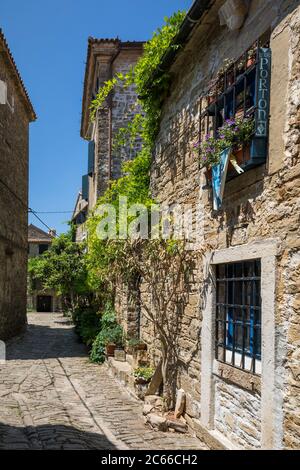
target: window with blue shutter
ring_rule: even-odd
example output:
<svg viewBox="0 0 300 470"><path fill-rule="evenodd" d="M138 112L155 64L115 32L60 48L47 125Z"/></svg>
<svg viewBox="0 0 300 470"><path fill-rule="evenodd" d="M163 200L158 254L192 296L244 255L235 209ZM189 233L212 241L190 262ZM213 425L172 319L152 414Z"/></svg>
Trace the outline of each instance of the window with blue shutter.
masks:
<svg viewBox="0 0 300 470"><path fill-rule="evenodd" d="M261 261L257 260L217 265L216 270L216 359L222 362L231 364L233 366L259 374L259 364L261 360Z"/></svg>
<svg viewBox="0 0 300 470"><path fill-rule="evenodd" d="M89 195L89 175L84 175L82 178L82 198L87 201L88 201Z"/></svg>
<svg viewBox="0 0 300 470"><path fill-rule="evenodd" d="M239 119L245 117L254 118L255 128L250 144L246 144L237 156L237 163L245 171L266 161L268 146L270 100L271 66L271 50L269 46L269 31L258 40L234 63L223 72L206 95L200 98L200 115L199 138L200 142L204 140L206 135L218 137L218 130L224 123L226 119ZM237 172L229 167L228 176L237 176Z"/></svg>
<svg viewBox="0 0 300 470"><path fill-rule="evenodd" d="M94 141L90 141L88 145L88 174L91 175L94 173L95 157L95 143Z"/></svg>

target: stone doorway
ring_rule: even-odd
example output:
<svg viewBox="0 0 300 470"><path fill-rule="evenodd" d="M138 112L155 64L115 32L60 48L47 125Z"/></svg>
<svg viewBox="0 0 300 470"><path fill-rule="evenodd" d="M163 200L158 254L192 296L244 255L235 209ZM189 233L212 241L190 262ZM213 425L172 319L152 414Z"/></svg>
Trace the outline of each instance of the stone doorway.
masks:
<svg viewBox="0 0 300 470"><path fill-rule="evenodd" d="M37 312L52 312L52 297L50 296L44 296L40 295L38 296L37 297Z"/></svg>

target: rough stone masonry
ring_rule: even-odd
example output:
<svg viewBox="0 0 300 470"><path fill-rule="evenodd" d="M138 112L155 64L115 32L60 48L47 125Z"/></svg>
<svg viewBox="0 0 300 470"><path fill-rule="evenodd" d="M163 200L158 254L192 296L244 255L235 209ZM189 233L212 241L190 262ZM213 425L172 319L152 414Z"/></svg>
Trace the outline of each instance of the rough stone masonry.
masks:
<svg viewBox="0 0 300 470"><path fill-rule="evenodd" d="M195 267L191 274L188 296L180 326L178 380L177 386L186 392L186 418L199 434L226 447L250 449L257 448L300 449L299 397L300 375L300 321L299 317L300 295L300 238L299 234L300 184L300 132L299 128L300 116L300 12L299 1L286 0L264 1L252 0L244 26L239 31L230 31L219 23L218 12L224 1L218 0L212 4L189 38L186 45L178 53L170 71L172 78L169 95L165 100L151 175L152 194L157 201L166 204L189 204L195 209L199 204L203 223L199 249L195 253ZM206 186L205 169L200 170L197 156L191 146L199 137L199 97L206 95L209 85L227 59L237 60L257 39L269 32L272 57L269 137L269 148L266 162L227 182L222 208L218 211L212 211L212 189ZM262 374L253 374L220 362L215 358L214 301L214 285L205 273L214 271L213 257L223 263L246 260L252 257L260 258L262 265ZM142 312L141 332L155 363L157 354L152 327ZM141 293L152 302L148 286L141 285ZM118 300L118 310L128 305ZM126 313L119 312L120 317L126 319Z"/></svg>
<svg viewBox="0 0 300 470"><path fill-rule="evenodd" d="M0 105L0 339L4 340L17 334L24 329L26 322L27 257L27 220L28 198L28 147L29 123L37 119L7 43L0 29L0 78L1 84L5 89L4 98Z"/></svg>

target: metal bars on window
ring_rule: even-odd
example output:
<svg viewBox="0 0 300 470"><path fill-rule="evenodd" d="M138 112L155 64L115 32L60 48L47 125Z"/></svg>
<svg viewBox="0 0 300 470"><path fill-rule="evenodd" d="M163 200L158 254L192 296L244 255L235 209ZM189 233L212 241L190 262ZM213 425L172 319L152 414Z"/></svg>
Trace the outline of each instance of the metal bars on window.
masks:
<svg viewBox="0 0 300 470"><path fill-rule="evenodd" d="M203 141L207 135L217 137L218 129L222 126L226 119L249 117L254 117L256 109L256 92L257 70L259 55L259 49L262 47L269 47L270 32L268 31L259 39L235 62L225 64L223 71L221 70L213 84L206 94L200 98L200 107L199 142ZM245 164L250 158L249 146L242 149L242 152L240 164Z"/></svg>
<svg viewBox="0 0 300 470"><path fill-rule="evenodd" d="M261 348L261 269L260 260L254 260L235 263L216 265L216 359L225 363L229 363L233 366L256 373L260 374Z"/></svg>

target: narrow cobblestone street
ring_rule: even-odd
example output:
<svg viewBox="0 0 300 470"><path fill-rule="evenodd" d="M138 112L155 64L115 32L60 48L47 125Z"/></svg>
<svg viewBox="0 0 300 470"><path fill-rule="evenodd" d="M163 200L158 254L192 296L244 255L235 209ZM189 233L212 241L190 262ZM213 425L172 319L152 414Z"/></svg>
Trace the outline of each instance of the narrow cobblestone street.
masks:
<svg viewBox="0 0 300 470"><path fill-rule="evenodd" d="M25 335L11 342L7 348L7 360L5 365L0 366L0 449L99 449L103 450L120 449L204 449L205 447L199 440L188 435L155 432L143 424L141 403L129 395L110 375L106 367L92 364L88 360L85 347L79 343L72 327L56 322L62 315L52 314L36 314L29 314L29 326Z"/></svg>

